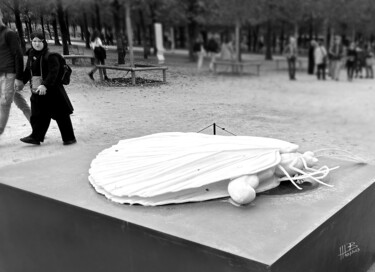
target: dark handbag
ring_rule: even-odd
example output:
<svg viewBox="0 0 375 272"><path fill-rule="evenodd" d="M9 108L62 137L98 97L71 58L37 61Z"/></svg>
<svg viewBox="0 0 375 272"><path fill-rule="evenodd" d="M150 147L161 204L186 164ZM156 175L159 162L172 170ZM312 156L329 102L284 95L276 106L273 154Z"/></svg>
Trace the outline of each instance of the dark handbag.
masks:
<svg viewBox="0 0 375 272"><path fill-rule="evenodd" d="M95 47L94 49L94 53L97 58L100 59L106 59L106 52L105 48L104 48L100 46L99 47Z"/></svg>

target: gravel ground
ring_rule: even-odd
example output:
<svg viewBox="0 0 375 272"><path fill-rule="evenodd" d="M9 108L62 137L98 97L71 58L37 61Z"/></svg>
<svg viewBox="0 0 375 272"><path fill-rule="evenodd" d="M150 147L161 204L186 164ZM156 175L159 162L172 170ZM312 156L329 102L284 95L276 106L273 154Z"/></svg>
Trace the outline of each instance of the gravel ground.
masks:
<svg viewBox="0 0 375 272"><path fill-rule="evenodd" d="M198 74L195 64L188 61L186 56L167 55L167 84L161 82L162 76L161 71L142 72L137 74L140 80L137 86L128 85L130 75L120 71L108 71L111 82L99 83L99 74L94 74L98 81L92 82L87 76L90 66L74 66L71 84L66 88L75 108L72 119L79 144L63 147L56 123L52 122L45 142L40 146L29 146L18 140L30 133L30 127L20 111L13 105L10 118L5 132L0 138L0 167L7 165L81 148L92 145L114 145L121 139L168 131L196 132L215 123L226 131L218 129L217 134L227 134L227 131L237 135L263 136L281 139L299 144L302 151L326 148L337 148L349 151L373 163L375 158L374 125L375 109L373 105L375 98L375 90L374 79L357 79L349 83L343 71L341 75L342 80L338 82L330 80L320 81L303 71L298 71L297 81L289 81L285 69L276 70L274 62L263 62L260 77L248 73L242 76L233 75L222 72L217 75L209 73L207 60L202 70ZM115 55L112 51L108 63L115 62ZM212 127L202 131L206 133L212 133ZM29 89L25 86L24 93L29 97ZM151 58L148 62L155 63L155 59Z"/></svg>

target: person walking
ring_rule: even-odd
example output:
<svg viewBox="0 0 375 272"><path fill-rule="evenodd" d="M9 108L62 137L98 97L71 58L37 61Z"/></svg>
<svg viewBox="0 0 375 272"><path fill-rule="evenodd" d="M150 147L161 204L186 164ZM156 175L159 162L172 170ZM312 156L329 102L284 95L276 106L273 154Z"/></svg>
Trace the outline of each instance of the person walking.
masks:
<svg viewBox="0 0 375 272"><path fill-rule="evenodd" d="M235 58L234 59L235 54L232 40L230 38L226 37L221 45L220 54L221 59L225 61L232 62L233 62ZM233 65L230 66L228 65L225 70L225 72L231 71L229 70L232 69L232 72L235 72L235 66Z"/></svg>
<svg viewBox="0 0 375 272"><path fill-rule="evenodd" d="M351 42L346 53L346 61L347 75L348 81L352 81L353 79L354 72L356 67L357 57L357 53L356 49L355 42Z"/></svg>
<svg viewBox="0 0 375 272"><path fill-rule="evenodd" d="M3 134L8 121L12 102L14 101L16 105L23 113L30 123L31 110L26 100L23 96L21 92L23 88L23 84L22 80L23 74L23 66L24 64L22 50L19 41L18 35L4 24L2 11L0 8L0 83L0 135Z"/></svg>
<svg viewBox="0 0 375 272"><path fill-rule="evenodd" d="M62 73L63 73L62 65L59 55L49 52L47 43L42 32L35 32L31 34L32 46L27 52L28 56L23 79L24 85L29 81L32 93L30 100L31 100L31 119L32 133L28 136L20 139L23 143L38 145L43 142L52 118L57 122L64 145L69 145L77 142L75 136L70 116L73 112L73 107L65 90L61 82Z"/></svg>
<svg viewBox="0 0 375 272"><path fill-rule="evenodd" d="M319 81L321 79L324 80L326 79L326 73L327 57L327 53L326 49L323 44L323 40L319 40L315 48L314 53L314 63L316 64L317 72L317 77Z"/></svg>
<svg viewBox="0 0 375 272"><path fill-rule="evenodd" d="M296 63L298 55L297 45L296 40L294 37L290 37L289 42L285 48L284 50L284 54L286 57L288 65L289 76L290 80L296 80Z"/></svg>
<svg viewBox="0 0 375 272"><path fill-rule="evenodd" d="M365 51L365 55L366 57L365 62L366 74L366 78L370 78L373 79L374 77L373 67L374 61L374 55L371 44L370 43L366 45Z"/></svg>
<svg viewBox="0 0 375 272"><path fill-rule="evenodd" d="M203 39L200 35L196 40L193 47L193 51L197 58L197 71L199 72L201 69L203 65L204 57L206 53L204 44Z"/></svg>
<svg viewBox="0 0 375 272"><path fill-rule="evenodd" d="M213 34L213 35L209 37L207 44L207 51L210 58L209 69L209 70L211 73L214 69L214 64L218 55L220 52L220 47L218 41L219 38L218 38L216 34Z"/></svg>
<svg viewBox="0 0 375 272"><path fill-rule="evenodd" d="M355 78L363 78L363 70L366 66L366 53L363 47L363 46L362 42L358 41L355 49L356 51L356 55L355 72L354 74Z"/></svg>
<svg viewBox="0 0 375 272"><path fill-rule="evenodd" d="M90 46L93 50L94 52L95 62L96 66L98 64L105 65L106 53L106 51L100 38L100 32L96 30L93 35L91 41ZM95 66L88 74L90 78L90 79L94 80L93 74L99 69ZM106 70L102 69L105 81L110 79L107 77Z"/></svg>
<svg viewBox="0 0 375 272"><path fill-rule="evenodd" d="M315 71L314 71L317 64L315 61L315 49L317 48L318 44L315 40L311 40L310 43L308 54L308 74L313 76Z"/></svg>
<svg viewBox="0 0 375 272"><path fill-rule="evenodd" d="M332 66L332 73L331 75L334 80L338 81L340 76L340 72L342 64L342 60L341 60L343 56L344 50L341 40L341 36L337 36L334 38L334 42L329 51L331 64Z"/></svg>
<svg viewBox="0 0 375 272"><path fill-rule="evenodd" d="M233 44L232 40L227 37L224 40L224 41L221 46L220 55L221 53L221 59L224 60L234 60L234 56L235 54L233 46Z"/></svg>

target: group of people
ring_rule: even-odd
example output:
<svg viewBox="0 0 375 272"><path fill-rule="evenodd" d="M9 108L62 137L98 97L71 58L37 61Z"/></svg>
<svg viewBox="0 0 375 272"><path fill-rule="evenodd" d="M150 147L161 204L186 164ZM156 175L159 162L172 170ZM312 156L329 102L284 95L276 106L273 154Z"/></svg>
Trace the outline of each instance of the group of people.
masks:
<svg viewBox="0 0 375 272"><path fill-rule="evenodd" d="M73 112L73 107L66 92L61 80L63 71L62 64L59 54L54 54L48 50L48 45L42 32L34 32L31 36L31 47L26 53L28 58L24 69L24 64L23 55L17 33L8 28L3 21L3 15L0 8L0 120L0 135L3 134L8 121L11 105L13 101L23 113L31 125L31 135L19 139L23 142L28 144L39 145L43 142L52 118L56 121L61 134L62 140L64 145L68 145L76 143L76 139L70 116ZM30 83L31 96L30 101L31 107L27 102L22 93L25 83Z"/></svg>
<svg viewBox="0 0 375 272"><path fill-rule="evenodd" d="M308 55L308 74L316 74L318 80L325 80L327 74L333 79L337 81L340 80L340 73L342 68L346 68L348 82L351 81L355 78L374 78L373 68L374 62L374 53L371 44L367 44L364 48L361 43L349 42L343 43L341 36L335 36L332 44L327 51L323 39L316 41L311 41L311 44ZM284 53L287 59L288 64L289 76L291 80L295 80L296 66L296 62L298 55L297 44L294 37L290 37L289 43L285 48Z"/></svg>
<svg viewBox="0 0 375 272"><path fill-rule="evenodd" d="M232 40L228 38L225 38L223 43L220 44L220 39L218 35L214 34L209 34L208 38L206 43L204 43L203 39L200 35L196 41L193 48L194 53L197 55L197 68L199 72L201 69L203 64L203 60L206 55L210 58L209 71L213 71L213 66L216 59L219 58L225 60L233 60L235 57L235 53Z"/></svg>

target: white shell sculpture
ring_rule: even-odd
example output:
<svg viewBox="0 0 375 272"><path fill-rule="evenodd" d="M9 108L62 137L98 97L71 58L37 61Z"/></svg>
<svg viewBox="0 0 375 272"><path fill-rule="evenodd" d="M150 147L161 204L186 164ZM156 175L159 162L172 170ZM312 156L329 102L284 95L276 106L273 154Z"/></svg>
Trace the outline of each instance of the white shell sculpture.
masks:
<svg viewBox="0 0 375 272"><path fill-rule="evenodd" d="M223 136L189 133L173 132L169 133L160 133L131 139L121 140L118 144L100 152L92 162L89 172L89 180L98 193L105 195L110 200L121 203L148 205L151 206L178 203L201 201L231 196L228 191L228 184L238 178L240 186L231 185L230 190L239 200L233 199L236 204L247 204L255 198L253 191L260 192L274 188L283 180L290 180L297 188L302 189L295 183L301 180L311 179L321 183L323 178L332 170L325 166L319 169L310 168L317 160L312 152L307 152L303 154L297 153L298 145L276 139L268 138L244 136ZM243 196L236 191L242 188L249 188L249 192ZM243 186L243 182L248 182L249 186Z"/></svg>

